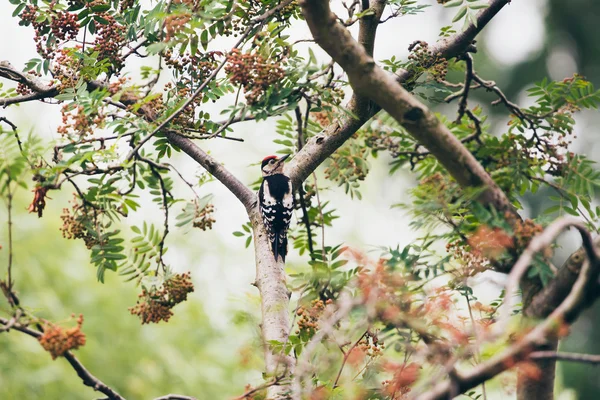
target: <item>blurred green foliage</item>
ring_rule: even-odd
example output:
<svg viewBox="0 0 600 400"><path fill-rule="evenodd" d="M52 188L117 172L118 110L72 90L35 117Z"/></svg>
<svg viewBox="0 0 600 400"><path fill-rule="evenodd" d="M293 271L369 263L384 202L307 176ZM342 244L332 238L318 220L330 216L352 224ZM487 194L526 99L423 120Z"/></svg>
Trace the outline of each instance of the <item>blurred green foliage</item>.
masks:
<svg viewBox="0 0 600 400"><path fill-rule="evenodd" d="M126 397L134 399L148 399L171 393L184 393L202 399L226 398L243 393L245 384L258 378L258 373L249 371L249 367L262 368L260 364L245 362L246 367L240 364L245 346L252 346L252 337L236 330L234 325L224 331L213 326L203 308L203 294L198 290L190 295L189 301L178 306L174 315L168 324L141 325L138 318L129 314L127 308L135 304L139 289L115 275L107 276L107 284L103 285L96 282L94 269L89 262L89 254L82 242L62 239L59 229L61 208L67 204L66 195L56 193L48 204L45 217L38 219L37 215L28 213L27 207L31 194L22 188L17 194L13 207L14 231L14 277L22 304L40 317L71 327L71 314L84 314L83 332L88 336L86 345L74 353L91 373ZM98 398L102 395L83 385L67 361L61 357L53 361L34 338L16 331L0 334L0 355L0 399L68 399ZM6 206L0 207L0 242L3 247L0 251L0 265L6 266L8 254L6 220ZM8 305L3 296L0 302L0 310L8 312Z"/></svg>

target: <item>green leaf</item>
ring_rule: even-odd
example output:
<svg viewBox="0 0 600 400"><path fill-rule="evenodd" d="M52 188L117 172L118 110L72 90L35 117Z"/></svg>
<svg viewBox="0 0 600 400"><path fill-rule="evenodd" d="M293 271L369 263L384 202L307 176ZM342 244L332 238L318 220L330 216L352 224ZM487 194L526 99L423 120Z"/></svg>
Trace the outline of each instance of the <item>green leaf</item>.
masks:
<svg viewBox="0 0 600 400"><path fill-rule="evenodd" d="M158 54L164 50L168 47L168 44L163 42L158 42L150 45L146 47L146 51L150 54Z"/></svg>
<svg viewBox="0 0 600 400"><path fill-rule="evenodd" d="M96 5L91 7L91 10L98 13L104 12L110 10L111 7L110 4L99 4L101 5Z"/></svg>
<svg viewBox="0 0 600 400"><path fill-rule="evenodd" d="M22 3L17 6L17 7L14 11L12 15L14 17L15 17L20 14L23 9L25 8L26 4L27 3Z"/></svg>
<svg viewBox="0 0 600 400"><path fill-rule="evenodd" d="M207 50L208 42L208 30L203 30L200 37L200 41L202 46L205 51Z"/></svg>
<svg viewBox="0 0 600 400"><path fill-rule="evenodd" d="M444 7L448 8L460 6L462 3L463 5L463 0L454 0L449 2L448 2L444 4Z"/></svg>
<svg viewBox="0 0 600 400"><path fill-rule="evenodd" d="M92 35L96 33L96 27L94 19L93 21L92 19L88 25L88 29L90 33Z"/></svg>
<svg viewBox="0 0 600 400"><path fill-rule="evenodd" d="M453 23L458 21L462 19L466 14L468 9L466 5L462 7L461 7L458 12L455 16L452 21Z"/></svg>

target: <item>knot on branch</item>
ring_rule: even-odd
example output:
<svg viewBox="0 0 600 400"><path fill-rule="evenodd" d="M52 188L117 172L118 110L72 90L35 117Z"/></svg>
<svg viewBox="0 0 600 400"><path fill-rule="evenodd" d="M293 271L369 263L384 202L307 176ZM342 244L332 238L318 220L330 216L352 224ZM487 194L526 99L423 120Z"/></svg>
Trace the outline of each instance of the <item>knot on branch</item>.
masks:
<svg viewBox="0 0 600 400"><path fill-rule="evenodd" d="M403 117L404 121L412 123L415 123L419 120L424 117L425 113L424 112L421 108L417 107L413 107L404 113Z"/></svg>

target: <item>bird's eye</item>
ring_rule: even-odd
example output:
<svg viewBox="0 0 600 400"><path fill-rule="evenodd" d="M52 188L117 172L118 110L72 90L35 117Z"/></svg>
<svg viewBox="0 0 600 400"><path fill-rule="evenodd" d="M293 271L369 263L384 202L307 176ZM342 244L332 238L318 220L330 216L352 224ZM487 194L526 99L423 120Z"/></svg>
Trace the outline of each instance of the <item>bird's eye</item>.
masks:
<svg viewBox="0 0 600 400"><path fill-rule="evenodd" d="M276 161L273 159L272 159L268 162L271 164L272 164Z"/></svg>

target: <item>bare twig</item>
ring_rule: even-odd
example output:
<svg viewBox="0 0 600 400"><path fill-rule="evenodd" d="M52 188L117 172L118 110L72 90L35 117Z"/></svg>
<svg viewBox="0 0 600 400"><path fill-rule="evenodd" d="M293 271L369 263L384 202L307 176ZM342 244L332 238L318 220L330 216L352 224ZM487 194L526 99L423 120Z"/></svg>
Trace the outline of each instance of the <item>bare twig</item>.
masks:
<svg viewBox="0 0 600 400"><path fill-rule="evenodd" d="M191 140L187 139L172 131L166 131L165 133L170 142L174 144L181 149L196 161L233 193L247 209L251 209L256 203L256 194L240 181L228 170L216 160L193 143Z"/></svg>
<svg viewBox="0 0 600 400"><path fill-rule="evenodd" d="M312 366L310 360L316 348L326 337L332 333L336 324L344 318L358 305L362 303L362 299L357 298L353 300L348 292L343 292L337 304L337 309L331 308L327 308L324 314L319 321L319 329L307 344L298 360L296 371L294 374L292 385L292 400L298 400L303 398L303 389L302 384L305 374L309 372Z"/></svg>
<svg viewBox="0 0 600 400"><path fill-rule="evenodd" d="M307 233L308 246L311 259L315 260L314 259L314 255L313 240L311 228L311 222L309 218L305 197L305 192L302 183L298 188L299 200L303 214L303 221L305 225ZM298 147L298 151L300 151L304 144L303 136L304 131L302 121L302 116L298 105L295 109L295 113L297 121ZM310 109L310 103L307 107Z"/></svg>
<svg viewBox="0 0 600 400"><path fill-rule="evenodd" d="M473 77L474 72L473 69L473 61L472 57L469 53L465 53L463 57L462 57L466 63L465 78L461 99L459 103L458 114L454 124L459 124L467 108L469 91Z"/></svg>
<svg viewBox="0 0 600 400"><path fill-rule="evenodd" d="M167 394L167 395L156 398L153 400L197 400L197 398L189 396L182 395L176 394Z"/></svg>
<svg viewBox="0 0 600 400"><path fill-rule="evenodd" d="M7 174L6 191L7 189L7 211L8 241L8 254L7 277L7 284L8 298L9 302L13 307L16 305L11 294L12 294L13 280L12 275L13 253L13 239L12 230L13 226L12 217L12 205L13 195L11 187L12 182L11 179L10 174Z"/></svg>
<svg viewBox="0 0 600 400"><path fill-rule="evenodd" d="M160 173L154 165L150 164L150 168L153 174L159 181L162 197L163 206L164 210L164 231L159 244L159 261L157 264L157 275L158 273L158 268L162 266L163 272L166 272L166 266L163 259L165 241L169 232L169 207L167 195L169 193L167 189L163 178Z"/></svg>
<svg viewBox="0 0 600 400"><path fill-rule="evenodd" d="M476 363L480 363L481 361L480 346L481 342L481 338L477 328L469 298L469 295L465 292L464 296L466 300L468 309L469 315L471 322L476 345L474 353L475 357L474 358ZM483 400L487 400L487 396L485 382L481 383L482 388Z"/></svg>
<svg viewBox="0 0 600 400"><path fill-rule="evenodd" d="M261 385L251 389L247 391L241 395L233 399L236 400L242 400L251 398L252 395L258 392L268 388L279 384L284 377L284 375L278 375L272 380Z"/></svg>
<svg viewBox="0 0 600 400"><path fill-rule="evenodd" d="M318 185L317 181L317 177L315 173L312 174L315 188L315 194L317 199L317 203L320 217L321 227L321 243L322 261L324 262L326 261L325 250L325 225L324 221L322 205L320 199Z"/></svg>
<svg viewBox="0 0 600 400"><path fill-rule="evenodd" d="M550 359L560 361L568 361L588 364L599 365L600 363L600 355L596 355L584 354L561 352L549 351L535 351L529 355L529 359L537 360Z"/></svg>
<svg viewBox="0 0 600 400"><path fill-rule="evenodd" d="M364 331L364 332L359 338L359 339L355 341L349 349L345 351L341 346L340 349L341 353L342 351L343 357L342 363L338 371L333 387L336 388L338 385L338 383L344 368L348 359L348 358L352 352L364 337L369 333L369 329L368 329Z"/></svg>

